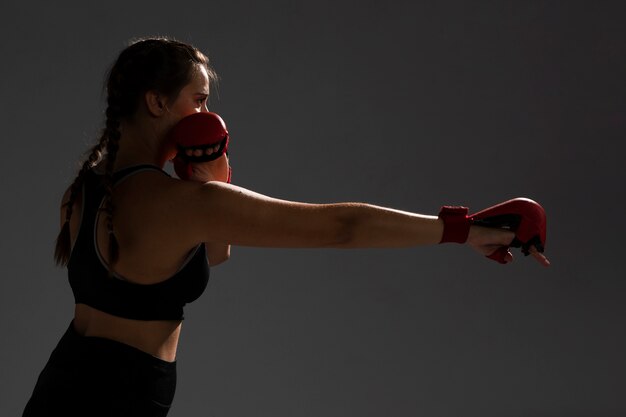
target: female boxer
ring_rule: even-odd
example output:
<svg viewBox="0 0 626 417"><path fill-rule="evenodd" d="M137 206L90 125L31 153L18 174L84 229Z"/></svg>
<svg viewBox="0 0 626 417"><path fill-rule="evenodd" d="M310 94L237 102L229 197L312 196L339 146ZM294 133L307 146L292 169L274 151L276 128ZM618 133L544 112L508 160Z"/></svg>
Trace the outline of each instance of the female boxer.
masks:
<svg viewBox="0 0 626 417"><path fill-rule="evenodd" d="M165 416L172 402L176 383L176 353L183 317L183 306L199 297L207 285L209 267L229 259L230 244L263 247L330 247L334 248L401 247L435 244L448 240L444 228L454 229L447 216L428 216L359 203L309 204L275 199L228 183L228 157L224 154L210 162L192 164L189 181L172 178L161 168L177 151L167 135L180 120L194 113L207 112L207 100L216 77L206 56L193 47L164 37L138 40L122 51L108 74L106 121L102 135L87 157L75 180L63 195L61 206L61 228L55 252L57 264L66 265L76 303L74 317L41 373L23 415L28 417L49 415L78 416ZM504 263L513 260L506 250L515 235L512 231L472 226L459 217L450 216L464 224L460 240L486 256L501 248L505 249ZM533 248L529 249L540 263L547 264L547 259ZM198 149L188 149L185 154L197 155ZM216 147L199 152L217 152Z"/></svg>

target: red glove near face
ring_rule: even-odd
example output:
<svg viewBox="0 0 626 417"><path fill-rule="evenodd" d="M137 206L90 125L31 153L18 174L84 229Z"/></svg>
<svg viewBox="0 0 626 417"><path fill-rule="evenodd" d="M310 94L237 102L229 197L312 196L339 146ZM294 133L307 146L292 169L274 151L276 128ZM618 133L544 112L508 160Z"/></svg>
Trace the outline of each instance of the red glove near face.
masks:
<svg viewBox="0 0 626 417"><path fill-rule="evenodd" d="M500 228L513 231L516 236L509 246L514 247L521 247L524 254L528 256L531 245L535 247L539 253L543 253L546 239L546 215L544 209L535 201L525 198L515 198L488 208L468 216L468 207L443 206L438 216L444 221L444 232L440 243L453 242L464 243L467 239L471 225ZM509 247L502 247L487 257L503 264Z"/></svg>
<svg viewBox="0 0 626 417"><path fill-rule="evenodd" d="M227 152L229 141L229 135L224 122L220 116L214 113L208 112L194 113L181 119L171 130L169 136L169 140L175 144L178 152L173 161L175 171L181 179L188 180L192 174L192 168L191 163L212 161L220 157ZM229 165L228 182L230 184L232 171ZM194 151L192 156L185 154L190 149Z"/></svg>

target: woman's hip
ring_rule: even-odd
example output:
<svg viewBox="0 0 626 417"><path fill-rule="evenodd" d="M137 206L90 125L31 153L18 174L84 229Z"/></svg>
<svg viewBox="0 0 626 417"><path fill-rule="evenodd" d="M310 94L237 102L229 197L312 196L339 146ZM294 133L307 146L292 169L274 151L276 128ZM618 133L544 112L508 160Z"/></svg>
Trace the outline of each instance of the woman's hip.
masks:
<svg viewBox="0 0 626 417"><path fill-rule="evenodd" d="M39 376L31 398L24 412L23 417L51 415L88 415L92 416L109 415L123 416L128 415L165 416L173 401L176 384L176 362L164 361L135 348L109 339L94 337L85 337L77 334L71 322L69 327L53 351L46 365Z"/></svg>

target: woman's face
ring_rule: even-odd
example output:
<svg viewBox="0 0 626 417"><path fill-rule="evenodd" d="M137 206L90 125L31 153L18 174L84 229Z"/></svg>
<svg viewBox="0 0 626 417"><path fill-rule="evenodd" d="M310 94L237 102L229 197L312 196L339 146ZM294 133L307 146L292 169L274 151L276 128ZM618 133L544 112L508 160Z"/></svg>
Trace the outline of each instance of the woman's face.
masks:
<svg viewBox="0 0 626 417"><path fill-rule="evenodd" d="M192 76L191 81L182 89L177 97L168 107L168 124L172 127L184 117L188 116L194 113L205 112L209 111L207 105L210 84L206 69L202 66L198 65ZM213 180L226 182L228 175L228 159L226 153L217 159L212 161L194 165L193 169L194 175L203 181ZM176 154L173 148L172 157Z"/></svg>
<svg viewBox="0 0 626 417"><path fill-rule="evenodd" d="M161 151L166 160L173 158L176 154L176 149L173 143L168 140L168 133L181 119L194 113L204 112L208 112L207 106L207 102L209 95L209 81L206 69L202 65L197 65L189 83L183 87L177 96L174 100L165 102L165 110L159 119L159 129L163 133L161 146L163 147Z"/></svg>
<svg viewBox="0 0 626 417"><path fill-rule="evenodd" d="M207 101L210 93L209 89L210 85L206 69L202 65L197 65L190 82L182 89L174 101L168 107L170 119L169 122L172 123L172 126L184 117L194 113L203 112L208 112Z"/></svg>

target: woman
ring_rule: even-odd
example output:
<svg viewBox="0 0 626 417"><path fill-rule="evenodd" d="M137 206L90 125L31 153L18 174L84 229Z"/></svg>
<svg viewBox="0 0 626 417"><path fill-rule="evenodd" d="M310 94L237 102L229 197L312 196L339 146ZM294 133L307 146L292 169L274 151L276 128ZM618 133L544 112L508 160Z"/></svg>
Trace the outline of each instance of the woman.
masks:
<svg viewBox="0 0 626 417"><path fill-rule="evenodd" d="M229 167L226 153L214 161L194 164L191 182L172 178L161 169L177 150L167 139L171 128L186 115L208 111L207 102L215 75L206 57L192 46L162 37L139 40L122 51L108 74L106 122L101 138L91 151L74 182L64 194L61 206L61 228L55 253L58 264L66 265L76 302L74 319L52 354L38 381L23 416L64 415L166 416L172 402L176 383L176 351L183 318L183 306L199 297L207 285L209 268L229 258L230 244L265 247L402 247L441 243L445 223L438 218L357 203L309 204L278 200L226 183ZM466 243L485 256L509 244L514 237L511 231L471 226ZM547 259L531 247L531 252L540 263L547 264ZM505 261L513 260L509 252Z"/></svg>

